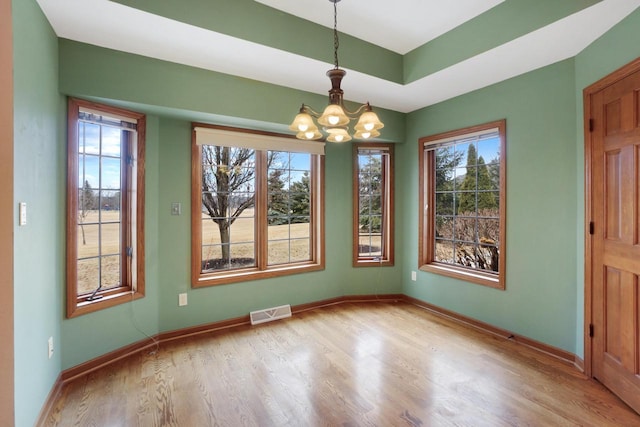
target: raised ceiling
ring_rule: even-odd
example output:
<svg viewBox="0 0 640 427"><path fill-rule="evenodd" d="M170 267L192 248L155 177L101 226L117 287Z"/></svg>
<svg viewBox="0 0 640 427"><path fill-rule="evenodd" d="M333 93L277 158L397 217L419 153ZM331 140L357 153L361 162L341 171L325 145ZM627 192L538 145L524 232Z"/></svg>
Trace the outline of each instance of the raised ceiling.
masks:
<svg viewBox="0 0 640 427"><path fill-rule="evenodd" d="M341 34L340 65L349 71L343 82L346 99L359 102L371 101L372 105L400 112L410 112L574 56L633 11L640 6L640 0L408 0L341 0L338 4L338 29ZM118 0L37 0L59 37L135 54L206 69L320 94L327 94L329 82L324 73L333 66L333 3L329 0Z"/></svg>

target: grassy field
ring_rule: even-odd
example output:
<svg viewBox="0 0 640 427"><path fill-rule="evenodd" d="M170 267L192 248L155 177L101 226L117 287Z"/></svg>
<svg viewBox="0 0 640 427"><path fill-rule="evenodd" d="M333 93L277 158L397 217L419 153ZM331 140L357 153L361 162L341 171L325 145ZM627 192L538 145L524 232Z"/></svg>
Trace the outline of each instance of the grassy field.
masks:
<svg viewBox="0 0 640 427"><path fill-rule="evenodd" d="M98 221L98 211L89 211L83 219L84 225L78 226L77 235L78 258L94 257L101 253L103 258L91 258L78 261L78 293L81 294L93 291L99 286L100 269L102 273L101 279L103 288L118 286L120 282L119 272L120 232L118 223L103 224L101 231L99 225L90 225L86 224ZM102 211L102 222L114 222L119 221L120 211Z"/></svg>
<svg viewBox="0 0 640 427"><path fill-rule="evenodd" d="M84 225L78 227L77 236L78 257L87 259L78 261L78 294L91 292L97 288L101 271L103 288L117 286L120 282L119 272L120 232L118 223L110 224L103 224L100 231L98 225L89 224L98 221L98 211L89 211L83 219ZM273 265L310 259L310 224L301 224L268 226L268 262ZM233 224L231 230L231 258L254 259L254 239L253 210L247 210ZM218 226L208 217L204 217L202 223L203 260L221 258L221 244ZM102 222L119 222L119 211L102 211ZM99 254L103 255L102 259L96 258Z"/></svg>
<svg viewBox="0 0 640 427"><path fill-rule="evenodd" d="M295 224L273 225L268 227L268 263L272 265L306 260L310 259L310 224L306 223ZM255 259L254 250L255 233L254 222L254 209L248 209L235 221L231 228L230 243L231 258L245 260L245 265L250 265L249 260ZM221 240L218 225L209 217L204 215L202 221L202 243L203 247L202 260L217 260L221 258Z"/></svg>

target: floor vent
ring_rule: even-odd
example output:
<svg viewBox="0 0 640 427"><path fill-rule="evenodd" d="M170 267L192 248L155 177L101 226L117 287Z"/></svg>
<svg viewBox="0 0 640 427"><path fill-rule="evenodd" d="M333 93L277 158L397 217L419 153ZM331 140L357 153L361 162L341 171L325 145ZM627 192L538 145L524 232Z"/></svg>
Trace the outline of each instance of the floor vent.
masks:
<svg viewBox="0 0 640 427"><path fill-rule="evenodd" d="M285 305L276 307L255 311L250 312L250 316L251 324L254 325L271 321L286 318L291 317L292 314L290 305Z"/></svg>

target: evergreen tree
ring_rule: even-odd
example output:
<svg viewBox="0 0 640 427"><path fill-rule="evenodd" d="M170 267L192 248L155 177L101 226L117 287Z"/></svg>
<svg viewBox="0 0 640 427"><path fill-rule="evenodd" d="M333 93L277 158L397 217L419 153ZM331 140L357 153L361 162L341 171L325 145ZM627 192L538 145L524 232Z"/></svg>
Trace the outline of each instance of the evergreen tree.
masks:
<svg viewBox="0 0 640 427"><path fill-rule="evenodd" d="M495 197L495 193L491 191L494 187L490 171L482 156L477 157L477 152L474 144L470 144L468 150L467 157L466 174L460 188L461 193L459 197L458 210L458 214L471 213L484 209L494 209L498 206Z"/></svg>
<svg viewBox="0 0 640 427"><path fill-rule="evenodd" d="M290 187L289 192L290 201L291 223L309 223L310 209L310 181L309 172L305 171L303 176L300 181L293 182Z"/></svg>
<svg viewBox="0 0 640 427"><path fill-rule="evenodd" d="M458 203L458 209L457 213L459 214L476 212L476 200L477 178L477 171L476 171L478 159L477 158L477 152L474 144L469 144L467 154L466 173L459 189L460 193Z"/></svg>
<svg viewBox="0 0 640 427"><path fill-rule="evenodd" d="M477 208L478 210L485 209L495 209L497 205L494 192L490 191L493 187L489 169L481 155L478 159L477 174L477 184L478 196L477 201L478 203Z"/></svg>
<svg viewBox="0 0 640 427"><path fill-rule="evenodd" d="M289 213L289 209L287 193L284 189L284 181L282 177L285 173L285 169L274 169L269 173L268 182L268 225L279 225L288 223L287 217Z"/></svg>
<svg viewBox="0 0 640 427"><path fill-rule="evenodd" d="M381 195L382 177L382 162L381 155L375 155L367 154L365 155L360 155L359 158L366 158L367 162L359 168L359 223L361 227L368 229L372 232L381 232L382 199Z"/></svg>

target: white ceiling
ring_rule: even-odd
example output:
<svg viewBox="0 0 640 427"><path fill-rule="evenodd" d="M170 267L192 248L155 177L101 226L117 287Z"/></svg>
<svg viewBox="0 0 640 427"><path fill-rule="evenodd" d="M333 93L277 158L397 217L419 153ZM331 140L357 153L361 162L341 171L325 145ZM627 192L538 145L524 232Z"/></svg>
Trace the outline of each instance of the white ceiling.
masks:
<svg viewBox="0 0 640 427"><path fill-rule="evenodd" d="M338 0L338 30L345 33L401 54L406 53L441 35L499 4L505 0ZM254 0L261 3L330 28L334 26L333 13L333 0Z"/></svg>
<svg viewBox="0 0 640 427"><path fill-rule="evenodd" d="M149 13L106 0L37 0L59 37L131 53L248 78L325 95L331 84L324 74L331 64L247 41ZM401 112L409 112L574 56L639 6L640 0L604 0L594 5L521 37L408 84L402 85L349 69L342 85L346 99L359 102L370 101L372 105ZM345 0L338 3L338 30L399 52L406 52L491 7L502 0ZM323 16L318 22L333 28L333 3L328 0L258 0L307 19Z"/></svg>

